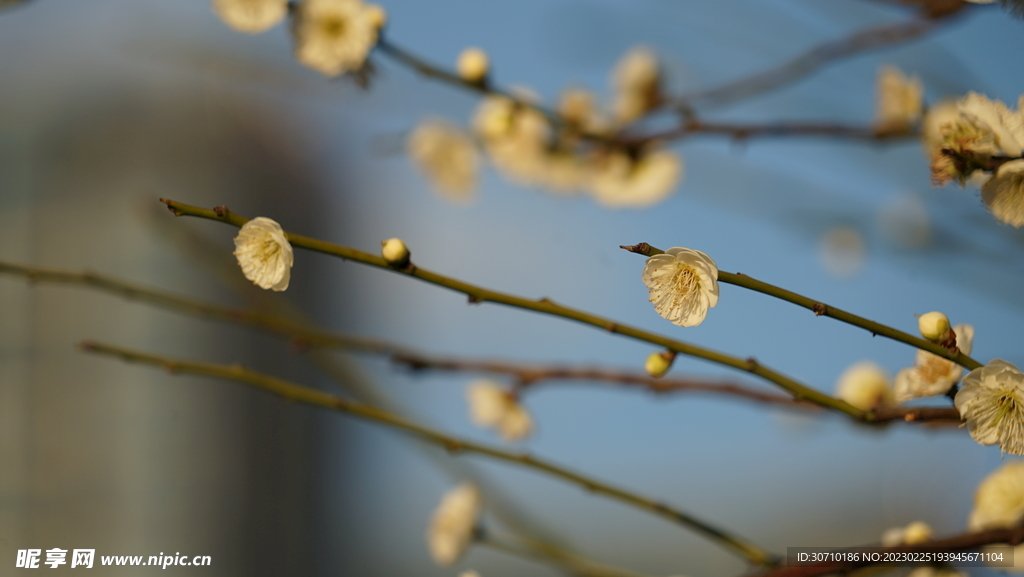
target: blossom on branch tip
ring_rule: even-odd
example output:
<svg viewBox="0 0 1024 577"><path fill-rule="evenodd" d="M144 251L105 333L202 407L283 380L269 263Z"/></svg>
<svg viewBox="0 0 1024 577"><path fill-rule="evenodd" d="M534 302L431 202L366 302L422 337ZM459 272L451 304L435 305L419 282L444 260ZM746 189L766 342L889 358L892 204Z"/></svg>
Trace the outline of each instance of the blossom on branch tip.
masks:
<svg viewBox="0 0 1024 577"><path fill-rule="evenodd" d="M243 225L234 240L236 248L234 254L246 278L262 288L278 291L287 289L290 279L290 270L294 261L293 249L280 225L271 219L264 217L256 217Z"/></svg>
<svg viewBox="0 0 1024 577"><path fill-rule="evenodd" d="M480 83L486 78L489 72L489 59L486 53L482 49L475 47L471 47L465 49L459 54L456 67L459 75L462 79L472 83Z"/></svg>
<svg viewBox="0 0 1024 577"><path fill-rule="evenodd" d="M406 143L408 153L419 168L428 178L436 191L449 201L460 203L466 203L472 201L477 182L479 169L479 153L472 139L462 130L446 121L435 119L429 119L420 123L409 136Z"/></svg>
<svg viewBox="0 0 1024 577"><path fill-rule="evenodd" d="M862 361L849 367L838 379L836 385L836 396L840 399L857 408L869 411L881 407L894 405L893 393L888 374L878 365L871 361Z"/></svg>
<svg viewBox="0 0 1024 577"><path fill-rule="evenodd" d="M879 131L893 131L906 130L921 119L923 105L923 89L920 79L913 77L909 78L898 69L892 66L883 66L879 72L876 91L876 126Z"/></svg>
<svg viewBox="0 0 1024 577"><path fill-rule="evenodd" d="M253 34L262 32L274 26L284 18L287 12L287 0L213 0L213 9L225 24L238 31Z"/></svg>
<svg viewBox="0 0 1024 577"><path fill-rule="evenodd" d="M705 319L708 309L716 306L719 298L718 271L716 263L703 252L674 246L663 253L648 258L643 269L642 278L649 291L649 298L659 315L679 326L697 326Z"/></svg>
<svg viewBox="0 0 1024 577"><path fill-rule="evenodd" d="M902 369L898 372L895 381L895 393L897 402L904 402L914 398L946 394L963 374L963 369L959 364L929 352L919 349L916 354L916 362L914 367ZM968 324L958 324L952 330L957 348L963 353L969 355L972 350L974 327Z"/></svg>
<svg viewBox="0 0 1024 577"><path fill-rule="evenodd" d="M986 366L973 370L964 377L962 386L954 398L954 403L961 416L966 422L969 433L976 442L983 445L999 444L1001 452L1024 456L1024 375L1016 366L996 358Z"/></svg>
<svg viewBox="0 0 1024 577"><path fill-rule="evenodd" d="M482 508L482 500L480 492L476 485L464 482L445 495L433 515L427 533L428 548L434 561L441 566L449 566L455 563L464 553L473 540L475 530Z"/></svg>
<svg viewBox="0 0 1024 577"><path fill-rule="evenodd" d="M360 0L303 0L298 6L293 25L296 58L303 64L318 71L327 76L338 76L344 73L361 69L370 51L377 42L378 9L367 5Z"/></svg>
<svg viewBox="0 0 1024 577"><path fill-rule="evenodd" d="M526 409L521 405L513 394L493 382L486 379L481 379L470 384L467 390L467 398L469 403L471 420L478 426L495 429L505 441L518 441L530 435L533 429L533 421Z"/></svg>

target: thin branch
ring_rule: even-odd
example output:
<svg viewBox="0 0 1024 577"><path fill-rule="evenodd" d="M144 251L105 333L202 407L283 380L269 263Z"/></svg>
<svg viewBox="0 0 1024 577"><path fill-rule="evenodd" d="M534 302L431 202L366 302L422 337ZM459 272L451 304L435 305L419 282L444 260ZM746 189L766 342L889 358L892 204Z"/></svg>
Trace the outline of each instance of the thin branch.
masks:
<svg viewBox="0 0 1024 577"><path fill-rule="evenodd" d="M596 562L578 555L563 551L549 551L543 548L543 544L530 542L522 537L505 534L499 536L489 529L480 531L476 538L477 543L514 556L537 561L548 564L552 564L570 574L580 577L650 577L649 575Z"/></svg>
<svg viewBox="0 0 1024 577"><path fill-rule="evenodd" d="M684 94L666 103L671 106L688 108L729 104L768 92L797 81L813 73L831 62L871 50L895 45L921 37L938 27L945 19L921 19L869 28L839 39L826 42L781 65L744 77L715 88Z"/></svg>
<svg viewBox="0 0 1024 577"><path fill-rule="evenodd" d="M152 354L94 342L84 342L79 345L82 350L116 357L129 362L138 362L162 367L172 373L184 373L211 376L243 383L266 391L290 401L303 403L337 411L403 431L437 444L454 454L463 453L474 453L531 468L580 486L589 491L603 495L681 524L717 542L755 564L771 565L775 558L763 549L713 526L689 514L656 501L593 479L527 453L518 453L454 437L368 405L351 401L310 388L247 369L239 365L224 365L190 361Z"/></svg>
<svg viewBox="0 0 1024 577"><path fill-rule="evenodd" d="M286 232L286 236L292 245L359 262L408 276L467 295L471 303L490 302L564 318L652 344L686 355L700 358L754 374L778 385L800 400L805 400L846 414L858 420L873 421L873 414L809 387L750 358L744 359L660 335L602 317L558 304L546 297L534 300L487 289L430 271L413 265L400 269L391 266L381 257L347 247L292 233ZM238 227L244 225L249 219L220 206L212 210L165 199L161 199L176 216L192 216L219 221Z"/></svg>
<svg viewBox="0 0 1024 577"><path fill-rule="evenodd" d="M842 549L843 553L880 552L912 554L922 552L951 552L975 549L985 545L1000 544L1019 545L1024 539L1024 524L1012 528L996 529L972 533L966 533L947 538L914 545L903 545L890 547L868 546L861 548L855 547ZM861 562L782 566L751 574L747 577L813 577L832 574L846 574L854 569L883 563Z"/></svg>
<svg viewBox="0 0 1024 577"><path fill-rule="evenodd" d="M853 314L776 286L752 278L744 274L724 272L720 270L717 277L720 282L739 286L784 300L812 311L817 316L827 316L864 329L875 335L880 335L913 346L954 362L970 370L984 366L961 351L948 349L943 346ZM636 245L624 245L619 247L628 251L650 257L665 252L646 243L640 243Z"/></svg>

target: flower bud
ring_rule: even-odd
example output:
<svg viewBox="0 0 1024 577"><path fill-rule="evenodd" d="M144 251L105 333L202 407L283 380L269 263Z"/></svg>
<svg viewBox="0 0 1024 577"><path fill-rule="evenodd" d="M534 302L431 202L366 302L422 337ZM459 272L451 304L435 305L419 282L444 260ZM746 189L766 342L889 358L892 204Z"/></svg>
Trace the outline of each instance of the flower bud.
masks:
<svg viewBox="0 0 1024 577"><path fill-rule="evenodd" d="M929 340L936 341L942 339L950 329L950 324L948 318L941 312L934 311L924 314L919 317L919 330L923 337Z"/></svg>
<svg viewBox="0 0 1024 577"><path fill-rule="evenodd" d="M460 77L464 80L474 83L479 83L483 81L489 72L489 60L487 54L481 49L475 47L471 47L462 51L459 56L457 62L457 70Z"/></svg>
<svg viewBox="0 0 1024 577"><path fill-rule="evenodd" d="M903 544L912 545L923 543L929 541L932 535L932 528L927 524L921 521L914 521L906 526L903 535Z"/></svg>
<svg viewBox="0 0 1024 577"><path fill-rule="evenodd" d="M675 352L666 350L661 352L650 354L647 358L645 364L645 370L652 378L659 378L666 374L671 367L676 355Z"/></svg>
<svg viewBox="0 0 1024 577"><path fill-rule="evenodd" d="M398 238L392 238L382 242L382 256L389 265L399 268L404 268L408 266L410 261L410 252L404 242Z"/></svg>
<svg viewBox="0 0 1024 577"><path fill-rule="evenodd" d="M383 28L387 23L388 16L386 11L382 6L375 4L370 4L366 6L366 14L369 20L376 29L379 30Z"/></svg>

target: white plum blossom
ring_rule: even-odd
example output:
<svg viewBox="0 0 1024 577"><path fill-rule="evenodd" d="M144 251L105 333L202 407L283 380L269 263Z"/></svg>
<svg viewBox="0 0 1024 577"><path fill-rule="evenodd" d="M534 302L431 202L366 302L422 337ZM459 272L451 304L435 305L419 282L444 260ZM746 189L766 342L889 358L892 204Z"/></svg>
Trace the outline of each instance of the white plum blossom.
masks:
<svg viewBox="0 0 1024 577"><path fill-rule="evenodd" d="M280 225L271 219L264 217L257 217L243 225L234 240L236 248L234 254L246 278L262 288L277 291L284 291L288 287L290 279L290 270L294 261L293 249Z"/></svg>
<svg viewBox="0 0 1024 577"><path fill-rule="evenodd" d="M466 203L473 200L478 178L480 160L478 151L471 137L462 130L446 121L437 119L429 119L420 123L412 132L407 140L407 151L420 170L427 176L434 188L443 198L456 203Z"/></svg>
<svg viewBox="0 0 1024 577"><path fill-rule="evenodd" d="M478 426L495 429L505 441L518 441L530 435L533 429L533 421L526 409L518 401L514 395L492 381L481 379L470 384L467 390L467 399L469 403L471 420Z"/></svg>
<svg viewBox="0 0 1024 577"><path fill-rule="evenodd" d="M695 326L701 324L706 316L708 309L716 306L719 298L718 271L716 263L705 253L687 248L673 247L663 253L649 257L645 264L642 275L643 282L649 288L649 298L659 315L679 326Z"/></svg>
<svg viewBox="0 0 1024 577"><path fill-rule="evenodd" d="M633 48L622 57L613 70L611 81L614 93L612 108L614 118L618 123L626 124L640 118L655 106L660 97L661 85L661 71L657 57L651 49L642 46Z"/></svg>
<svg viewBox="0 0 1024 577"><path fill-rule="evenodd" d="M238 31L253 34L265 31L283 20L287 12L287 0L213 0L213 9L225 24Z"/></svg>
<svg viewBox="0 0 1024 577"><path fill-rule="evenodd" d="M920 120L923 108L923 87L920 79L915 77L909 78L898 69L892 66L883 66L879 72L876 91L876 125L879 130L895 130L906 129Z"/></svg>
<svg viewBox="0 0 1024 577"><path fill-rule="evenodd" d="M641 152L635 157L623 152L610 152L597 164L590 185L592 194L600 205L610 208L645 208L656 204L666 199L678 185L683 173L683 164L681 158L673 152L666 150L653 149Z"/></svg>
<svg viewBox="0 0 1024 577"><path fill-rule="evenodd" d="M914 398L944 394L963 376L963 368L958 364L929 352L918 349L916 355L916 363L914 367L902 369L898 372L895 381L895 389L896 401L901 403ZM971 354L974 334L974 326L967 324L959 324L953 328L958 349L965 354Z"/></svg>
<svg viewBox="0 0 1024 577"><path fill-rule="evenodd" d="M981 197L984 204L1000 222L1019 228L1024 225L1024 160L1012 160L1001 165L993 177L983 184L981 190Z"/></svg>
<svg viewBox="0 0 1024 577"><path fill-rule="evenodd" d="M1024 146L1024 116L1018 111L1010 110L1003 102L990 100L982 94L970 92L967 96L953 103L941 103L928 112L924 123L922 143L931 162L933 183L940 186L956 179L962 185L977 174L986 174L992 169L987 166L993 157L1019 158Z"/></svg>
<svg viewBox="0 0 1024 577"><path fill-rule="evenodd" d="M974 532L996 529L1017 527L1024 518L1024 461L1016 460L1008 462L982 480L975 493L973 507L968 519L968 530ZM999 571L1018 573L1024 572L1024 545L1019 545L1013 548L1014 567L1000 567Z"/></svg>
<svg viewBox="0 0 1024 577"><path fill-rule="evenodd" d="M973 439L981 445L999 444L1001 452L1024 456L1024 374L1015 366L1003 360L995 359L985 366L972 371L964 377L961 389L956 394L954 402Z"/></svg>
<svg viewBox="0 0 1024 577"><path fill-rule="evenodd" d="M872 361L861 361L849 367L837 380L835 392L838 398L857 408L868 411L894 404L890 378L886 371Z"/></svg>
<svg viewBox="0 0 1024 577"><path fill-rule="evenodd" d="M304 0L298 5L293 28L296 58L303 64L318 71L327 76L338 76L344 73L361 69L370 51L377 42L378 26L380 18L378 9L374 9L360 0Z"/></svg>
<svg viewBox="0 0 1024 577"><path fill-rule="evenodd" d="M450 566L460 559L473 540L475 528L482 511L482 499L478 487L471 483L463 483L445 495L433 515L426 535L428 548L433 559L439 566Z"/></svg>

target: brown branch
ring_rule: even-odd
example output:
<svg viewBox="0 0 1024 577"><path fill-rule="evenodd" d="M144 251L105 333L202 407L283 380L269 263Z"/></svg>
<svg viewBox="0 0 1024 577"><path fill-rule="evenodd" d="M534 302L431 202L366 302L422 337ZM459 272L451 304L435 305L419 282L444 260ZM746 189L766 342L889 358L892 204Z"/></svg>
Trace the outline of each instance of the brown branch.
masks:
<svg viewBox="0 0 1024 577"><path fill-rule="evenodd" d="M891 547L880 547L876 545L850 548L842 548L843 552L883 551L891 553L942 552L951 552L975 549L984 545L999 544L1019 545L1024 539L1024 524L1017 527L962 534L947 538L914 545L903 545ZM814 577L822 575L845 573L857 568L883 563L858 562L838 563L833 562L810 565L793 565L780 567L750 574L749 577Z"/></svg>
<svg viewBox="0 0 1024 577"><path fill-rule="evenodd" d="M738 124L707 122L697 120L692 115L682 121L679 126L660 132L656 132L627 140L631 146L639 146L648 142L672 140L679 140L698 135L722 135L739 141L757 137L818 137L885 142L919 138L919 133L916 129L899 127L895 129L887 127L854 125L819 122L780 122L769 124Z"/></svg>

